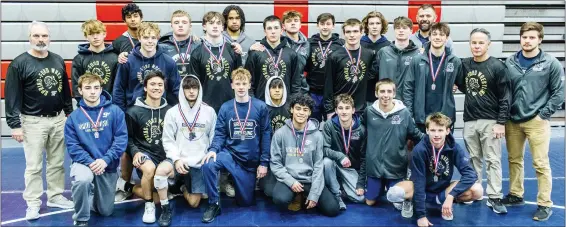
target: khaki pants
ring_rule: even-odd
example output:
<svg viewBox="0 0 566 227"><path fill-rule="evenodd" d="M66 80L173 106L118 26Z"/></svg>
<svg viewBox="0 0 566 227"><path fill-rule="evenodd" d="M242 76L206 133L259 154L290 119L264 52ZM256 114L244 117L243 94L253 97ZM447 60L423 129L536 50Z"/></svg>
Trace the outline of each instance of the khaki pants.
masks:
<svg viewBox="0 0 566 227"><path fill-rule="evenodd" d="M486 192L488 197L494 199L499 199L503 198L503 194L501 192L502 185L501 158L501 139L494 138L493 127L498 121L492 120L484 120L480 119L475 121L468 121L464 123L464 142L469 153L470 153L472 164L478 175L477 183L481 184L483 168L483 159L485 159L487 178L487 188Z"/></svg>
<svg viewBox="0 0 566 227"><path fill-rule="evenodd" d="M43 181L42 177L43 157L43 151L46 150L47 159L46 170L47 193L48 199L52 199L53 197L61 194L64 190L64 186L65 170L63 165L65 152L64 133L65 117L63 113L55 117L41 117L26 115L22 114L21 118L24 137L23 143L26 163L26 167L24 176L25 180L25 187L23 197L29 207L34 206L40 206L41 202L40 198L43 193Z"/></svg>
<svg viewBox="0 0 566 227"><path fill-rule="evenodd" d="M507 122L506 127L506 136L510 174L510 194L523 198L524 190L524 152L526 139L528 139L534 168L536 172L538 183L537 205L545 206L549 207L553 204L551 200L552 180L548 154L549 150L551 130L550 129L550 121L534 118L526 122L520 123Z"/></svg>

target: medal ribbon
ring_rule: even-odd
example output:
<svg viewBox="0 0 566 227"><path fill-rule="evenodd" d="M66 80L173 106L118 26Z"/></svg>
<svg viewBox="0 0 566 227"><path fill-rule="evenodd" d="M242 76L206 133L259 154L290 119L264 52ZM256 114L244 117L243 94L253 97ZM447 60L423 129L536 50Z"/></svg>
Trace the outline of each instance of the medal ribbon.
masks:
<svg viewBox="0 0 566 227"><path fill-rule="evenodd" d="M302 141L301 145L302 146L297 149L297 155L299 156L303 156L305 143L306 135L308 124L308 122L307 122L304 129ZM295 137L296 138L297 138L295 130L293 125L293 127L291 127L293 133Z"/></svg>
<svg viewBox="0 0 566 227"><path fill-rule="evenodd" d="M135 45L133 41L132 36L128 33L130 32L126 32L128 38L132 46L132 50L135 46Z"/></svg>
<svg viewBox="0 0 566 227"><path fill-rule="evenodd" d="M326 50L324 50L320 41L318 41L318 46L319 44L320 49L323 59L326 59L326 57L330 49L330 45L331 45L333 41L330 41L326 48Z"/></svg>
<svg viewBox="0 0 566 227"><path fill-rule="evenodd" d="M192 132L195 126L200 114L200 106L196 114L192 124L189 124L187 119L184 114L181 108L181 106L179 103L178 108L180 113L186 125L189 130L189 132Z"/></svg>
<svg viewBox="0 0 566 227"><path fill-rule="evenodd" d="M251 97L250 97L248 109L245 120L243 125L242 126L241 121L239 115L237 111L236 104L237 106L235 99L234 100L234 109L241 132L241 136L245 136L245 128L247 123L251 108L251 104L252 102Z"/></svg>
<svg viewBox="0 0 566 227"><path fill-rule="evenodd" d="M84 114L90 122L93 129L93 131L98 131L98 127L100 126L100 119L104 109L104 107L101 108L98 115L96 123L95 123L82 106L80 108Z"/></svg>
<svg viewBox="0 0 566 227"><path fill-rule="evenodd" d="M352 127L354 123L352 119L352 122L349 128L348 140L346 143L345 132L343 127L341 127L343 141L344 143L344 147L347 155L348 153L349 155L349 150L351 142L352 128Z"/></svg>
<svg viewBox="0 0 566 227"><path fill-rule="evenodd" d="M444 147L444 144L439 150L437 155L436 150L434 146L434 145L432 146L433 152L434 168L434 173L436 176L437 172L437 167L440 155Z"/></svg>
<svg viewBox="0 0 566 227"><path fill-rule="evenodd" d="M177 41L173 38L174 43L177 50L182 63L183 64L185 64L185 58L189 54L192 42L192 36L191 36L188 41L189 43L186 51L185 52L185 57L182 56L180 49L180 48Z"/></svg>
<svg viewBox="0 0 566 227"><path fill-rule="evenodd" d="M272 61L274 61L274 66L277 70L278 68L278 64L280 60L282 55L283 50L282 48L279 52L278 58L275 60L269 51L270 50L265 49L265 50L269 56Z"/></svg>
<svg viewBox="0 0 566 227"><path fill-rule="evenodd" d="M360 46L358 55L356 63L356 72L354 73L357 73L360 61L362 49L361 50L361 46ZM344 48L346 51L350 60L351 63L352 61L352 64L354 60L349 50L344 46Z"/></svg>
<svg viewBox="0 0 566 227"><path fill-rule="evenodd" d="M219 52L218 57L216 57L208 46L209 45L204 44L205 48L210 54L217 63L220 64L222 59L222 54L225 46L226 46L224 42L222 45L222 47Z"/></svg>
<svg viewBox="0 0 566 227"><path fill-rule="evenodd" d="M429 62L433 84L434 84L439 73L439 69L440 69L445 58L445 52L443 53L439 64L437 70L436 68L436 73L433 69L432 55L430 51L429 52Z"/></svg>

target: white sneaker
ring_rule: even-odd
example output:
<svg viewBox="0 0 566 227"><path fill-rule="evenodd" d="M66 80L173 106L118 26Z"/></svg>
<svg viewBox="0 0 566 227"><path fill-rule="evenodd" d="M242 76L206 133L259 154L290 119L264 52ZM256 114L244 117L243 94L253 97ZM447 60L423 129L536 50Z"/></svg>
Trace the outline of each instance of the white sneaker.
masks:
<svg viewBox="0 0 566 227"><path fill-rule="evenodd" d="M445 220L450 221L452 221L454 217L453 218L453 214L449 216L446 216L442 214L442 218Z"/></svg>
<svg viewBox="0 0 566 227"><path fill-rule="evenodd" d="M126 181L120 177L119 177L116 184L116 192L121 191L125 191L125 185Z"/></svg>
<svg viewBox="0 0 566 227"><path fill-rule="evenodd" d="M132 193L121 191L117 191L115 195L115 202L121 202L125 200L131 196L132 196Z"/></svg>
<svg viewBox="0 0 566 227"><path fill-rule="evenodd" d="M399 211L402 211L403 205L403 203L401 202L397 202L393 203L394 208Z"/></svg>
<svg viewBox="0 0 566 227"><path fill-rule="evenodd" d="M402 203L402 208L401 213L404 218L411 218L413 215L413 205L411 200L404 200Z"/></svg>
<svg viewBox="0 0 566 227"><path fill-rule="evenodd" d="M464 204L469 205L473 204L474 201L472 200L473 201L469 201L463 202Z"/></svg>
<svg viewBox="0 0 566 227"><path fill-rule="evenodd" d="M26 220L34 220L39 219L39 213L40 207L28 207L26 210L26 217L25 215Z"/></svg>
<svg viewBox="0 0 566 227"><path fill-rule="evenodd" d="M145 209L143 217L143 219L142 219L144 223L149 223L147 224L155 223L156 219L155 208L155 204L152 202L146 202L145 205Z"/></svg>
<svg viewBox="0 0 566 227"><path fill-rule="evenodd" d="M66 209L70 209L74 208L74 203L63 196L62 195L58 195L56 196L50 200L47 201L47 205L48 207L52 207Z"/></svg>
<svg viewBox="0 0 566 227"><path fill-rule="evenodd" d="M235 190L232 184L231 183L227 183L225 184L224 185L224 190L225 194L229 197L235 197Z"/></svg>
<svg viewBox="0 0 566 227"><path fill-rule="evenodd" d="M202 195L202 199L208 199L209 198L207 194L208 193L203 193Z"/></svg>

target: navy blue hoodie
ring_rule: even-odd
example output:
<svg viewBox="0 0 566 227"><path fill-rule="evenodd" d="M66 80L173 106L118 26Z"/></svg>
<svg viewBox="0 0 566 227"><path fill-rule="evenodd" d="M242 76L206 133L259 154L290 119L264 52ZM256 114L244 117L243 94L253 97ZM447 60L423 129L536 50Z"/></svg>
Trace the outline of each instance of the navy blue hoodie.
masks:
<svg viewBox="0 0 566 227"><path fill-rule="evenodd" d="M118 106L112 104L112 98L108 92L103 91L100 97L100 104L94 108L86 105L82 99L79 104L88 114L92 120L96 122L101 109L104 108L103 112L100 118L99 138L95 138L92 129L90 120L84 114L80 108L73 111L66 120L64 132L67 150L73 162L79 163L88 166L97 159L102 159L108 164L104 172L116 172L122 154L125 150L128 142L128 137L124 111L120 110Z"/></svg>
<svg viewBox="0 0 566 227"><path fill-rule="evenodd" d="M477 175L470 163L470 158L467 152L460 147L455 141L453 136L450 134L446 136L444 148L442 149L438 163L437 172L441 174L438 177L438 182L434 182L434 166L432 146L428 135L425 135L421 141L413 148L412 159L410 166L411 174L410 178L414 185L414 194L413 199L415 206L415 213L417 218L421 218L426 216L426 204L425 206L426 193L438 194L446 190L450 185L454 171L455 166L461 175L461 178L457 185L448 193L456 198L462 193L469 189L477 181Z"/></svg>
<svg viewBox="0 0 566 227"><path fill-rule="evenodd" d="M222 105L219 112L216 124L215 135L209 150L215 152L229 152L238 164L249 171L255 171L260 164L265 167L269 167L270 157L271 135L270 113L267 106L264 102L258 99L250 97L251 102L251 109L248 120L245 126L245 140L241 140L241 132L234 109L234 99L229 100ZM248 111L249 102L243 103L236 103L238 114L242 123L244 122Z"/></svg>
<svg viewBox="0 0 566 227"><path fill-rule="evenodd" d="M168 104L173 105L178 104L178 94L180 83L180 78L175 61L165 53L162 46L158 45L155 55L149 58L144 57L140 52L141 44L137 44L128 57L127 63L119 64L113 90L113 96L114 104L118 105L124 112L130 107L134 105L136 98L144 96L143 80L148 73L153 70L160 70L166 78L165 91L163 95L166 99Z"/></svg>

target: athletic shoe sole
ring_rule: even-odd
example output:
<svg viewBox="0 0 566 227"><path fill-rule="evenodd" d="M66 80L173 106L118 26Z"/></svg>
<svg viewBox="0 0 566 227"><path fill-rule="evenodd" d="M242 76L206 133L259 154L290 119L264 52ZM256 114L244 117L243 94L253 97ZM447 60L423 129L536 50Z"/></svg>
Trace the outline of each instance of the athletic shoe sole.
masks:
<svg viewBox="0 0 566 227"><path fill-rule="evenodd" d="M550 218L553 213L553 212L551 209L548 215L545 219L537 219L533 218L533 220L538 221L546 221Z"/></svg>

